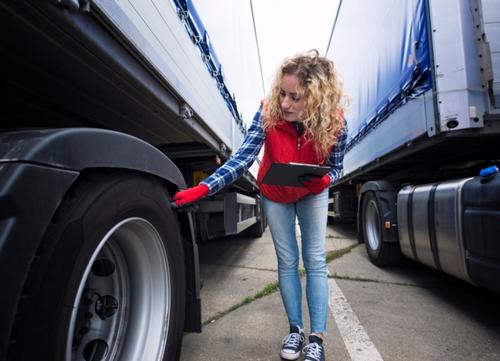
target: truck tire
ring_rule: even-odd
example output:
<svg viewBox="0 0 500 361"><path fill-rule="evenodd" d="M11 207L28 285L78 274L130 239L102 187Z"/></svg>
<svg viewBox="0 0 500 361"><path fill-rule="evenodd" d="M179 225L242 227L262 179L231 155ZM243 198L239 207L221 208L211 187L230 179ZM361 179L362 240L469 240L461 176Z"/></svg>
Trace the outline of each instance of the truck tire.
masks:
<svg viewBox="0 0 500 361"><path fill-rule="evenodd" d="M257 204L257 216L259 220L254 224L249 227L245 230L245 234L247 237L258 238L262 237L262 235L265 231L267 226L267 219L262 206L262 205L260 198Z"/></svg>
<svg viewBox="0 0 500 361"><path fill-rule="evenodd" d="M361 208L361 228L363 240L365 244L370 261L377 266L386 266L399 264L401 261L401 252L398 242L386 242L384 235L384 227L381 207L374 192L372 191L368 191L363 196Z"/></svg>
<svg viewBox="0 0 500 361"><path fill-rule="evenodd" d="M185 293L185 270L183 249L177 219L170 208L166 190L157 179L128 173L119 172L105 175L95 174L80 182L64 200L48 229L34 262L24 289L23 301L19 305L8 359L23 360L159 360L176 360L179 356L184 323Z"/></svg>
<svg viewBox="0 0 500 361"><path fill-rule="evenodd" d="M249 237L256 238L260 238L263 234L265 230L266 224L264 217L263 215L261 219L247 229L245 231L245 235Z"/></svg>
<svg viewBox="0 0 500 361"><path fill-rule="evenodd" d="M254 224L245 230L245 235L249 237L256 238L260 238L263 234L264 233L267 226L267 219L262 206L262 203L258 202L258 210L259 220Z"/></svg>

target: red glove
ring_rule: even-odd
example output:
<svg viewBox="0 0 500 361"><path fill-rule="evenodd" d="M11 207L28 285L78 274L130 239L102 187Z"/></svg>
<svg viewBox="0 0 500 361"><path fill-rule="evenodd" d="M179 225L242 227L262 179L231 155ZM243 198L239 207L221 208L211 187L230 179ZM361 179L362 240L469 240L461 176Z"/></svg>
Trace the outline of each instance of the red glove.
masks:
<svg viewBox="0 0 500 361"><path fill-rule="evenodd" d="M209 188L203 184L199 184L199 185L177 192L174 196L172 200L177 204L175 205L180 206L197 201L205 196L209 193Z"/></svg>
<svg viewBox="0 0 500 361"><path fill-rule="evenodd" d="M312 177L302 182L302 184L306 187L314 194L320 194L323 190L329 186L331 181L329 176L326 173L322 178L316 177Z"/></svg>

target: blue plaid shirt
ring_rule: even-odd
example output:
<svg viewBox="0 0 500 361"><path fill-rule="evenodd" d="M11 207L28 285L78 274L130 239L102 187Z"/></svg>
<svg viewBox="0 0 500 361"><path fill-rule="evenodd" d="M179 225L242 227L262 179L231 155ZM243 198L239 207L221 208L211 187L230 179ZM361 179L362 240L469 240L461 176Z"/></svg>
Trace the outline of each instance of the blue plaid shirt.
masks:
<svg viewBox="0 0 500 361"><path fill-rule="evenodd" d="M236 153L224 164L220 167L210 176L201 182L209 188L209 195L214 194L226 186L231 184L244 174L245 171L252 165L256 158L265 141L265 134L262 127L262 108L259 108L253 119L252 123L242 144ZM338 139L338 143L334 146L325 164L332 167L328 174L332 184L340 177L343 166L343 161L347 136L347 125L341 131Z"/></svg>

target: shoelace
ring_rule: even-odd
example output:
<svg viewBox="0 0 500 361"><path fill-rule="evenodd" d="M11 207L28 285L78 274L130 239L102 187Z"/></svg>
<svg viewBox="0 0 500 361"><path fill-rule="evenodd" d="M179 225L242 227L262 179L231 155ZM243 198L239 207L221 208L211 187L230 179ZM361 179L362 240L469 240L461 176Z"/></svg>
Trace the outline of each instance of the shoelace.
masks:
<svg viewBox="0 0 500 361"><path fill-rule="evenodd" d="M305 357L318 361L321 359L321 351L322 347L317 343L314 342L304 347L302 352L304 353Z"/></svg>
<svg viewBox="0 0 500 361"><path fill-rule="evenodd" d="M299 342L304 341L304 336L298 333L290 333L289 335L285 336L285 337L282 341L283 346L284 344L284 348L294 348L298 347L299 343Z"/></svg>

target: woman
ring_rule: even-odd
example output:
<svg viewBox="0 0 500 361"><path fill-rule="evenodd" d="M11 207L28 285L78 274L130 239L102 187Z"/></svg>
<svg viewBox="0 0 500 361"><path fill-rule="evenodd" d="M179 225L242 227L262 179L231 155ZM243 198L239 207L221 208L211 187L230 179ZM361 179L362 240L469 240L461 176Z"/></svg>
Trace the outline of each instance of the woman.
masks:
<svg viewBox="0 0 500 361"><path fill-rule="evenodd" d="M264 210L267 216L278 260L278 274L280 291L290 326L290 332L283 340L280 356L287 360L298 360L305 339L301 307L302 292L298 268L299 253L295 230L295 218L299 222L302 240L302 255L306 272L306 293L311 323L311 332L308 345L303 349L305 360L317 361L325 359L323 344L328 312L328 286L325 253L325 239L328 203L328 188L339 176L343 166L343 158L347 131L343 117L345 98L341 89L333 63L315 50L285 60L278 69L271 92L255 116L244 142L233 157L197 186L178 192L173 199L179 206L193 202L207 195L211 195L238 179L253 162L264 144L264 152L258 175L258 183L261 191ZM292 187L263 184L262 179L273 162L285 163L296 162L331 166L331 170L325 176L303 180L303 187Z"/></svg>

